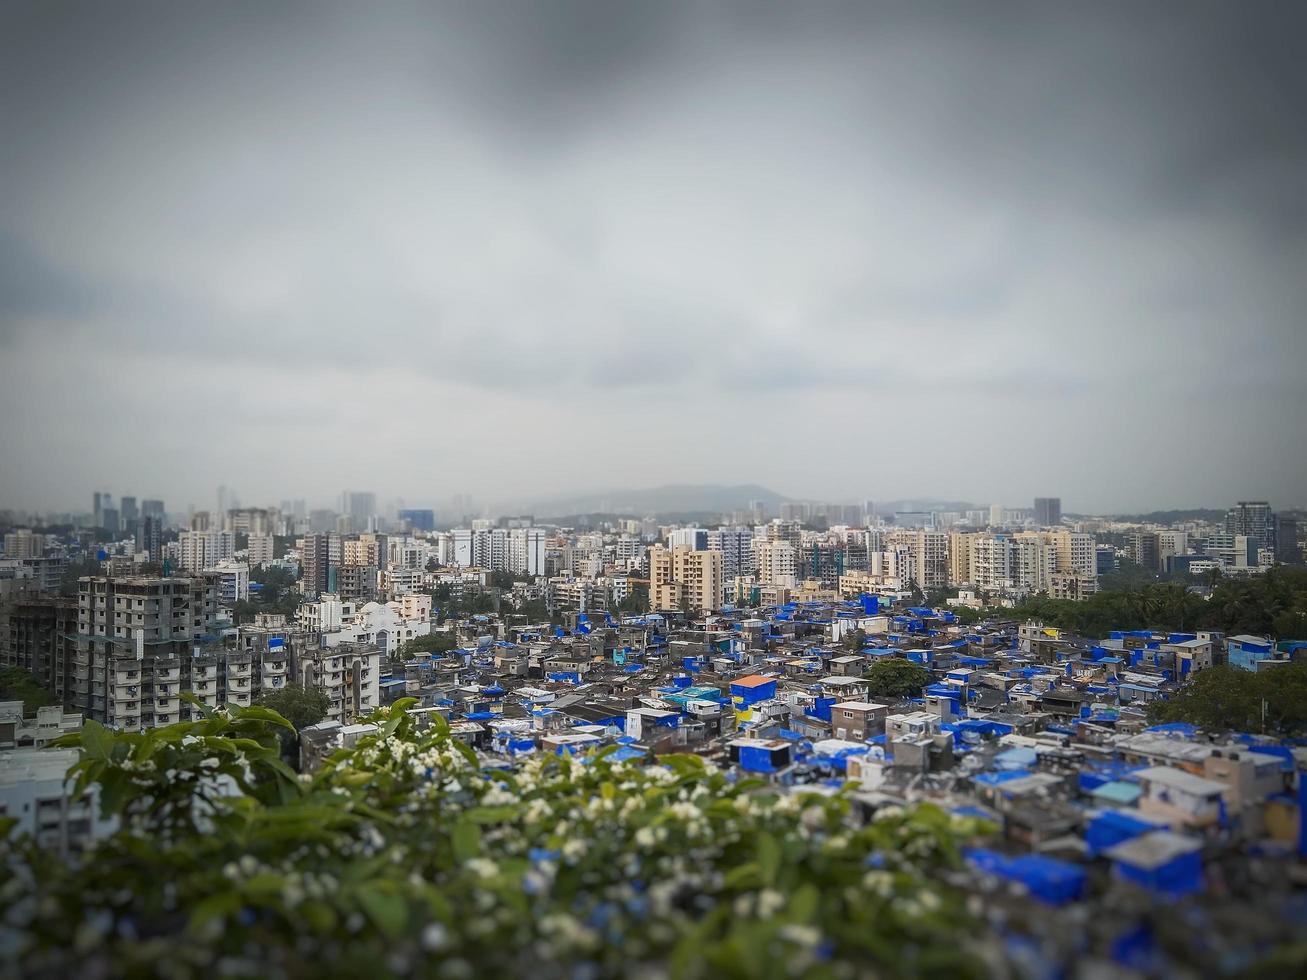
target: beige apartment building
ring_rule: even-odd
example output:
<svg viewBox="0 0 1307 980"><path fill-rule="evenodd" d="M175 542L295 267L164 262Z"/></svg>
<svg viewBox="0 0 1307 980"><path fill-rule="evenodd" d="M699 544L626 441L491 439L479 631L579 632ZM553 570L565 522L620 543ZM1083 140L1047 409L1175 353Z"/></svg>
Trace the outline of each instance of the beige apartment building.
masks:
<svg viewBox="0 0 1307 980"><path fill-rule="evenodd" d="M901 553L898 549L906 549L912 560L897 562L895 573L905 586L913 584L923 589L947 586L950 568L949 557L949 534L940 531L903 529L890 532L886 538L887 549L895 553Z"/></svg>
<svg viewBox="0 0 1307 980"><path fill-rule="evenodd" d="M669 551L661 546L655 546L649 550L650 568L649 596L651 609L669 611L685 609L708 612L720 610L723 590L723 555L717 551L697 551L681 546Z"/></svg>

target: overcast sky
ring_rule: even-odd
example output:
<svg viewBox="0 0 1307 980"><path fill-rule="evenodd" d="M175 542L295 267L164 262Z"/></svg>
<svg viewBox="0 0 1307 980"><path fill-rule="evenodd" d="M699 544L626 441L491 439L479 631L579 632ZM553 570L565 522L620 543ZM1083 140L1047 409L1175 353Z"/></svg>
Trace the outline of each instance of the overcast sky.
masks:
<svg viewBox="0 0 1307 980"><path fill-rule="evenodd" d="M326 503L347 486L422 504L464 491L487 501L674 482L758 482L795 497L851 499L928 495L1028 505L1032 495L1061 495L1066 510L1135 510L1269 498L1275 505L1307 504L1307 24L1302 3L865 4L467 3L454 4L4 3L0 12L0 506L87 508L93 488L212 507L218 484L234 486L248 505L299 496Z"/></svg>

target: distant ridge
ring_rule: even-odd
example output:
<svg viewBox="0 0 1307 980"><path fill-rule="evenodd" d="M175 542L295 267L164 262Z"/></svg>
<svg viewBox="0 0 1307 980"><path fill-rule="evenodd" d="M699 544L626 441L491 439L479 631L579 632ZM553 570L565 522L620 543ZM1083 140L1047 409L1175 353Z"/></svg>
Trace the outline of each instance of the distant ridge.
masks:
<svg viewBox="0 0 1307 980"><path fill-rule="evenodd" d="M1216 522L1223 520L1227 512L1225 509L1209 508L1193 508L1156 511L1136 514L1066 515L1073 517L1088 517L1099 516L1123 522L1168 524L1187 521Z"/></svg>
<svg viewBox="0 0 1307 980"><path fill-rule="evenodd" d="M758 484L669 484L655 487L556 496L528 501L523 509L542 519L598 513L629 516L664 515L717 514L747 509L752 501L762 501L770 516L776 516L780 503L813 499L784 495ZM895 511L948 511L972 509L974 504L926 497L894 500L873 501L876 514L890 519ZM826 502L853 504L861 501L833 498Z"/></svg>
<svg viewBox="0 0 1307 980"><path fill-rule="evenodd" d="M754 484L727 485L709 484L670 484L650 488L621 490L529 500L527 509L541 518L599 512L637 516L666 513L707 512L725 512L746 509L751 501L761 501L773 514L780 502L790 499L770 489Z"/></svg>

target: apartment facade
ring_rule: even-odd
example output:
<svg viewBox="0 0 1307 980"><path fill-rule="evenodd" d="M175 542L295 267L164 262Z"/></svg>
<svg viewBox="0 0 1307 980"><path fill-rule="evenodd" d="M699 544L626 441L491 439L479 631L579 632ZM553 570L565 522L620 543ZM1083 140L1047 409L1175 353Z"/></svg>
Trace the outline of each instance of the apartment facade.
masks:
<svg viewBox="0 0 1307 980"><path fill-rule="evenodd" d="M31 673L65 705L72 701L72 679L78 628L78 600L72 597L33 595L18 595L0 606L0 665L18 667Z"/></svg>
<svg viewBox="0 0 1307 980"><path fill-rule="evenodd" d="M194 649L208 639L217 616L218 588L214 577L199 576L168 578L144 577L84 577L79 581L78 618L72 684L72 705L90 719L131 731L173 723L187 717L179 697Z"/></svg>
<svg viewBox="0 0 1307 980"><path fill-rule="evenodd" d="M722 553L710 550L695 551L683 546L669 551L659 545L649 550L650 568L650 583L649 590L651 609L672 611L686 608L693 610L711 612L721 609L723 592Z"/></svg>
<svg viewBox="0 0 1307 980"><path fill-rule="evenodd" d="M181 568L188 572L197 573L224 560L230 560L235 556L234 535L231 531L215 530L190 530L179 532L178 543Z"/></svg>

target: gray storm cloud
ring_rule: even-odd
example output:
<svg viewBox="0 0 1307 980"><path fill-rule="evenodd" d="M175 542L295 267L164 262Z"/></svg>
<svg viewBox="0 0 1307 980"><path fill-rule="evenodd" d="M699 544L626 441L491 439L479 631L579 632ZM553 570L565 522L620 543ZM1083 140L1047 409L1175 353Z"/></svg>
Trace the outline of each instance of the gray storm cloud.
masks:
<svg viewBox="0 0 1307 980"><path fill-rule="evenodd" d="M855 499L925 494L1019 503L1035 493L1060 492L1070 509L1135 509L1265 496L1283 505L1303 503L1307 269L1307 82L1301 8L1285 4L587 4L6 4L0 47L0 505L79 507L93 487L205 502L219 483L238 484L245 498L329 497L346 485L422 500L464 491L509 504L542 493L671 482L760 482L795 495Z"/></svg>

